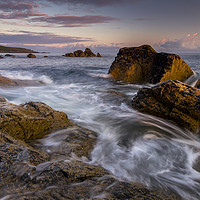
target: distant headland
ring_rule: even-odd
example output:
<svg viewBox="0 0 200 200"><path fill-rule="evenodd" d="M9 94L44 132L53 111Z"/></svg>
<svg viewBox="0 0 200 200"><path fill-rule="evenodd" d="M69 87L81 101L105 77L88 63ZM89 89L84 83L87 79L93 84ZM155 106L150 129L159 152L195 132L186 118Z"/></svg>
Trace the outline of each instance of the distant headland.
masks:
<svg viewBox="0 0 200 200"><path fill-rule="evenodd" d="M34 50L23 48L14 47L10 47L0 46L0 53L40 53L35 51Z"/></svg>

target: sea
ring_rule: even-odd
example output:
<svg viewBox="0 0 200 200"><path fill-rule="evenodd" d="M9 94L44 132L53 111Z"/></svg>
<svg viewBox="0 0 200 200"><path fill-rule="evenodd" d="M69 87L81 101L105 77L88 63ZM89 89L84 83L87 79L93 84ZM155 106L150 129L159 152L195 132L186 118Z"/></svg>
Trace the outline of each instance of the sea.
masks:
<svg viewBox="0 0 200 200"><path fill-rule="evenodd" d="M115 176L122 180L130 182L138 182L149 187L155 187L173 191L178 194L184 199L189 200L200 200L200 137L181 127L171 121L139 112L131 107L131 100L140 88L154 86L149 84L142 85L136 84L130 84L113 80L108 73L108 70L115 58L116 54L106 54L101 58L94 57L90 58L74 58L66 57L56 54L48 54L48 58L44 58L44 54L38 54L36 59L26 58L27 54L15 54L17 58L6 57L0 60L0 74L9 78L25 80L37 80L45 83L38 86L4 87L0 87L0 95L5 97L10 102L18 105L30 101L43 102L50 106L56 110L65 112L72 121L81 126L96 132L98 135L97 143L92 152L90 164L100 165L109 171ZM185 82L193 86L199 77L200 71L200 54L179 54L194 71L195 75ZM45 146L56 145L59 139L59 135L54 141L54 137L46 137L42 141Z"/></svg>

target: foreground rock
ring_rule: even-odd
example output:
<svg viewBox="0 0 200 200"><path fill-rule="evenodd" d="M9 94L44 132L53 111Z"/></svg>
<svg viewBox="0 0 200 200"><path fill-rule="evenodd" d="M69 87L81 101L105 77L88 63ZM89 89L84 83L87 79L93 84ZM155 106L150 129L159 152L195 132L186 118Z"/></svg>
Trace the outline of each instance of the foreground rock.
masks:
<svg viewBox="0 0 200 200"><path fill-rule="evenodd" d="M96 56L89 48L86 48L84 52L82 50L78 50L72 53L67 53L63 56L68 57L102 57L98 52Z"/></svg>
<svg viewBox="0 0 200 200"><path fill-rule="evenodd" d="M0 133L0 158L1 156L0 165L0 198L17 199L88 199L92 198L97 199L147 199L158 200L156 199L165 200L180 200L181 198L173 194L166 194L162 191L158 190L150 190L140 184L123 182L118 180L109 174L106 170L99 166L96 166L76 160L65 160L60 157L58 159L50 160L47 154L33 149L33 148L21 141L13 139L12 137L5 134ZM80 136L84 135L85 129L81 130L83 132L71 130L71 137L68 133L68 139L75 150L81 153L81 149L77 148L72 141L76 141L80 144L81 143ZM78 139L75 139L74 135L78 135ZM90 150L86 153L89 154Z"/></svg>
<svg viewBox="0 0 200 200"><path fill-rule="evenodd" d="M115 79L133 83L150 83L154 84L168 80L176 80L183 81L190 77L193 73L189 66L181 59L181 57L175 54L161 53L157 53L150 45L144 45L139 47L124 48L120 49L118 54L111 66L109 72L113 77Z"/></svg>
<svg viewBox="0 0 200 200"><path fill-rule="evenodd" d="M35 55L31 53L26 56L29 58L36 58L36 55Z"/></svg>
<svg viewBox="0 0 200 200"><path fill-rule="evenodd" d="M36 102L31 102L19 105L15 105L8 102L3 98L1 98L0 105L0 131L4 133L8 133L15 138L27 141L28 140L36 138L40 138L53 130L64 128L72 125L72 124L65 113L56 111L51 108L44 103Z"/></svg>
<svg viewBox="0 0 200 200"><path fill-rule="evenodd" d="M133 107L138 109L143 112L166 118L174 121L181 126L186 128L194 132L198 132L200 127L200 91L197 89L178 81L167 81L157 85L151 88L146 88L140 89L136 96L133 98L132 105Z"/></svg>

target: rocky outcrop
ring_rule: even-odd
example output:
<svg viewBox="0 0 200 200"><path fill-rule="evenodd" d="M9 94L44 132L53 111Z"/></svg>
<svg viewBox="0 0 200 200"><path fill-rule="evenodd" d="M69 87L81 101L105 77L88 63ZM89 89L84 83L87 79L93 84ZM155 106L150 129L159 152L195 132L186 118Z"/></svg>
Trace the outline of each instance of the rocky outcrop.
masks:
<svg viewBox="0 0 200 200"><path fill-rule="evenodd" d="M101 57L103 56L99 53L97 53L97 57Z"/></svg>
<svg viewBox="0 0 200 200"><path fill-rule="evenodd" d="M200 79L199 79L196 84L195 87L199 89L200 89Z"/></svg>
<svg viewBox="0 0 200 200"><path fill-rule="evenodd" d="M88 48L86 48L84 52L86 58L87 57L96 57L96 55Z"/></svg>
<svg viewBox="0 0 200 200"><path fill-rule="evenodd" d="M136 96L133 98L132 105L133 107L138 109L143 112L166 118L174 121L181 126L186 128L194 132L198 132L200 127L200 91L197 89L178 81L167 81L157 85L151 88L146 88L140 89Z"/></svg>
<svg viewBox="0 0 200 200"><path fill-rule="evenodd" d="M96 199L138 199L142 198L155 200L159 199L164 200L181 200L179 196L172 194L166 194L161 190L151 190L140 184L123 182L118 180L102 167L93 165L88 162L90 158L90 154L96 142L97 134L92 131L85 129L73 124L73 126L67 128L51 134L41 140L41 143L34 145L37 149L35 149L23 141L13 138L16 134L10 131L9 134L0 132L0 198L19 199ZM50 129L53 130L60 123L64 124L67 119L66 114L55 111L46 105L41 103L35 103L31 102L18 106L8 103L5 98L0 97L0 106L1 120L5 120L5 124L1 123L0 127L3 126L7 131L6 126L13 131L20 125L24 135L30 130L34 132L36 127L39 132L43 127L46 122L38 123L37 120L47 119L51 122ZM46 140L52 142L56 139L57 144L49 145L45 146L42 140ZM23 126L29 123L29 119L34 121L31 126ZM18 124L11 124L18 121Z"/></svg>
<svg viewBox="0 0 200 200"><path fill-rule="evenodd" d="M36 58L36 55L35 55L31 53L26 56L29 58Z"/></svg>
<svg viewBox="0 0 200 200"><path fill-rule="evenodd" d="M189 66L181 59L181 57L175 54L161 53L157 53L150 45L144 45L139 47L124 48L120 49L115 60L110 67L109 72L113 77L114 79L134 83L150 83L154 84L168 80L176 80L183 81L190 77L193 73Z"/></svg>
<svg viewBox="0 0 200 200"><path fill-rule="evenodd" d="M11 57L15 58L17 56L10 54L6 54L5 56L7 57Z"/></svg>
<svg viewBox="0 0 200 200"><path fill-rule="evenodd" d="M140 184L123 182L118 180L107 172L106 170L99 166L95 166L81 161L68 159L59 157L51 159L48 154L34 149L30 146L19 140L14 139L9 135L0 133L0 158L1 156L0 165L0 198L9 197L9 199L86 199L138 199L142 198L155 200L159 199L164 200L180 200L181 198L174 194L168 194L160 190L151 190ZM75 143L71 142L76 140L79 144L81 143L80 136L83 135L86 129L84 129L80 133L81 127L78 132L71 130L74 134L66 136L75 150L76 148ZM79 137L74 140L75 134ZM77 149L81 154L81 149ZM64 151L63 154L65 156Z"/></svg>
<svg viewBox="0 0 200 200"><path fill-rule="evenodd" d="M8 102L2 98L0 105L0 131L4 133L8 133L15 138L27 141L36 138L40 138L53 130L64 128L70 126L72 124L65 113L56 111L50 107L43 103L37 102L31 102L19 105L15 105Z"/></svg>
<svg viewBox="0 0 200 200"><path fill-rule="evenodd" d="M96 55L88 48L86 48L84 52L81 50L74 51L73 53L67 53L64 55L62 56L69 57L102 57L99 53Z"/></svg>

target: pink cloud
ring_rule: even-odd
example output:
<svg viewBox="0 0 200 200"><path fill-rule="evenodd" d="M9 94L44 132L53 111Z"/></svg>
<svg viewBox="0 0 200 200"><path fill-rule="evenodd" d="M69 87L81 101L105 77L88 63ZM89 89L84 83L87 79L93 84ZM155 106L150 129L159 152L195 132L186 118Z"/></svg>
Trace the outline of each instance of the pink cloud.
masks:
<svg viewBox="0 0 200 200"><path fill-rule="evenodd" d="M9 1L5 2L0 2L0 10L5 11L3 12L17 11L32 10L34 8L38 8L38 5L40 5L35 3L21 2L12 1Z"/></svg>
<svg viewBox="0 0 200 200"><path fill-rule="evenodd" d="M184 37L179 39L172 40L166 39L161 40L160 42L154 45L158 50L163 51L174 51L172 52L181 51L189 51L196 50L200 49L200 38L197 32L192 34L188 34Z"/></svg>

